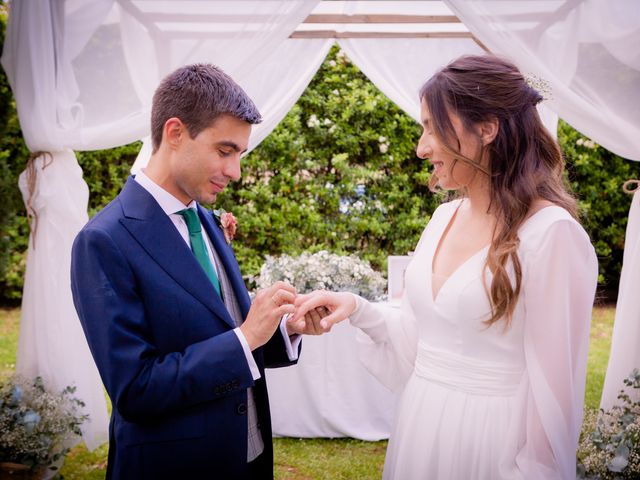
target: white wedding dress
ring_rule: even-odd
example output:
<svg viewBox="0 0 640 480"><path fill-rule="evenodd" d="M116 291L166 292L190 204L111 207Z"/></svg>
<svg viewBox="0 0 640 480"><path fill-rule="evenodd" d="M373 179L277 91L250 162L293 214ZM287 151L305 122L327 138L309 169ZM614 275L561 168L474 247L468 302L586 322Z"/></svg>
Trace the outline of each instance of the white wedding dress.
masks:
<svg viewBox="0 0 640 480"><path fill-rule="evenodd" d="M564 209L554 206L543 208L529 218L519 231L520 243L518 253L522 266L522 291L510 327L505 330L503 320L488 327L482 322L489 317L490 305L481 280L487 252L487 246L467 260L448 278L434 298L431 283L432 261L437 246L461 199L439 206L426 228L405 274L405 291L400 310L369 303L358 297L358 307L349 321L365 333L359 332L361 358L369 370L386 386L401 393L397 413L386 456L383 478L401 480L427 479L458 480L487 479L575 479L577 442L581 425L591 313L598 273L595 252L585 231ZM490 274L486 273L487 286L491 282Z"/></svg>

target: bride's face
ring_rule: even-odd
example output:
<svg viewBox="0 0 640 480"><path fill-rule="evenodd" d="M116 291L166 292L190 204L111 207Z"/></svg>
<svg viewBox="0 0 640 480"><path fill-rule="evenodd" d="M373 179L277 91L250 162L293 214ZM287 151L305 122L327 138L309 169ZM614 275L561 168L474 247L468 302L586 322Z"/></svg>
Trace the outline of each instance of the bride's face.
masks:
<svg viewBox="0 0 640 480"><path fill-rule="evenodd" d="M470 185L479 173L477 169L463 161L457 160L443 148L443 145L434 133L432 117L424 99L421 104L421 117L423 132L419 140L416 152L418 157L422 159L428 159L433 166L433 172L437 177L439 187L446 190L456 190ZM457 142L460 146L459 150L460 154L470 159L478 158L481 145L479 136L465 129L460 118L451 112L449 117L457 137L448 142L454 150Z"/></svg>

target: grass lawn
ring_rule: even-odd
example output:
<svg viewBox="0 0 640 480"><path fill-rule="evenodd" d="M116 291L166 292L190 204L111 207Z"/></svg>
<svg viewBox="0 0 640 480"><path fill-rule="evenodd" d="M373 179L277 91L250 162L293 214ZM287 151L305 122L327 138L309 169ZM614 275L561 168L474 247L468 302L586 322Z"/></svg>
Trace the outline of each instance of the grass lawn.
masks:
<svg viewBox="0 0 640 480"><path fill-rule="evenodd" d="M289 480L334 479L369 479L381 477L386 447L386 442L367 442L350 439L305 439L279 438L274 440L276 479ZM594 311L592 323L585 401L587 408L594 409L598 407L608 360L614 316L614 307L596 307ZM108 446L104 445L93 452L89 452L81 444L70 453L61 472L66 480L104 479ZM19 328L19 309L0 309L0 379L6 378L14 371Z"/></svg>

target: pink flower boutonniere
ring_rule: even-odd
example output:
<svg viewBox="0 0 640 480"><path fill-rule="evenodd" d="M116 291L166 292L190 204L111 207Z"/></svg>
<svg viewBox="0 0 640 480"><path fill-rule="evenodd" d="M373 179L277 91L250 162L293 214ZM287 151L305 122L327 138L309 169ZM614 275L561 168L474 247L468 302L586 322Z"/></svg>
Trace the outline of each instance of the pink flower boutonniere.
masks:
<svg viewBox="0 0 640 480"><path fill-rule="evenodd" d="M223 209L219 210L215 210L214 214L219 225L221 226L226 242L230 245L236 234L237 228L237 221L235 217L231 212L227 212Z"/></svg>

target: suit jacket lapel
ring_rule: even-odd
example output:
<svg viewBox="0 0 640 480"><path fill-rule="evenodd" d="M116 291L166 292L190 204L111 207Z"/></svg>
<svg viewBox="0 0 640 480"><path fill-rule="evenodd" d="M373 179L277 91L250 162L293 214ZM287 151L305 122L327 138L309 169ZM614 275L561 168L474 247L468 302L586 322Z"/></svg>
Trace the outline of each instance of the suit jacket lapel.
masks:
<svg viewBox="0 0 640 480"><path fill-rule="evenodd" d="M241 311L243 318L246 318L251 302L236 259L231 246L227 244L222 230L216 223L211 214L198 204L198 210L201 221L222 263L233 289Z"/></svg>
<svg viewBox="0 0 640 480"><path fill-rule="evenodd" d="M120 220L123 225L154 260L180 285L194 297L234 329L235 323L227 311L221 298L216 294L210 281L192 253L169 218L149 193L130 177L118 197L123 209L124 217Z"/></svg>

